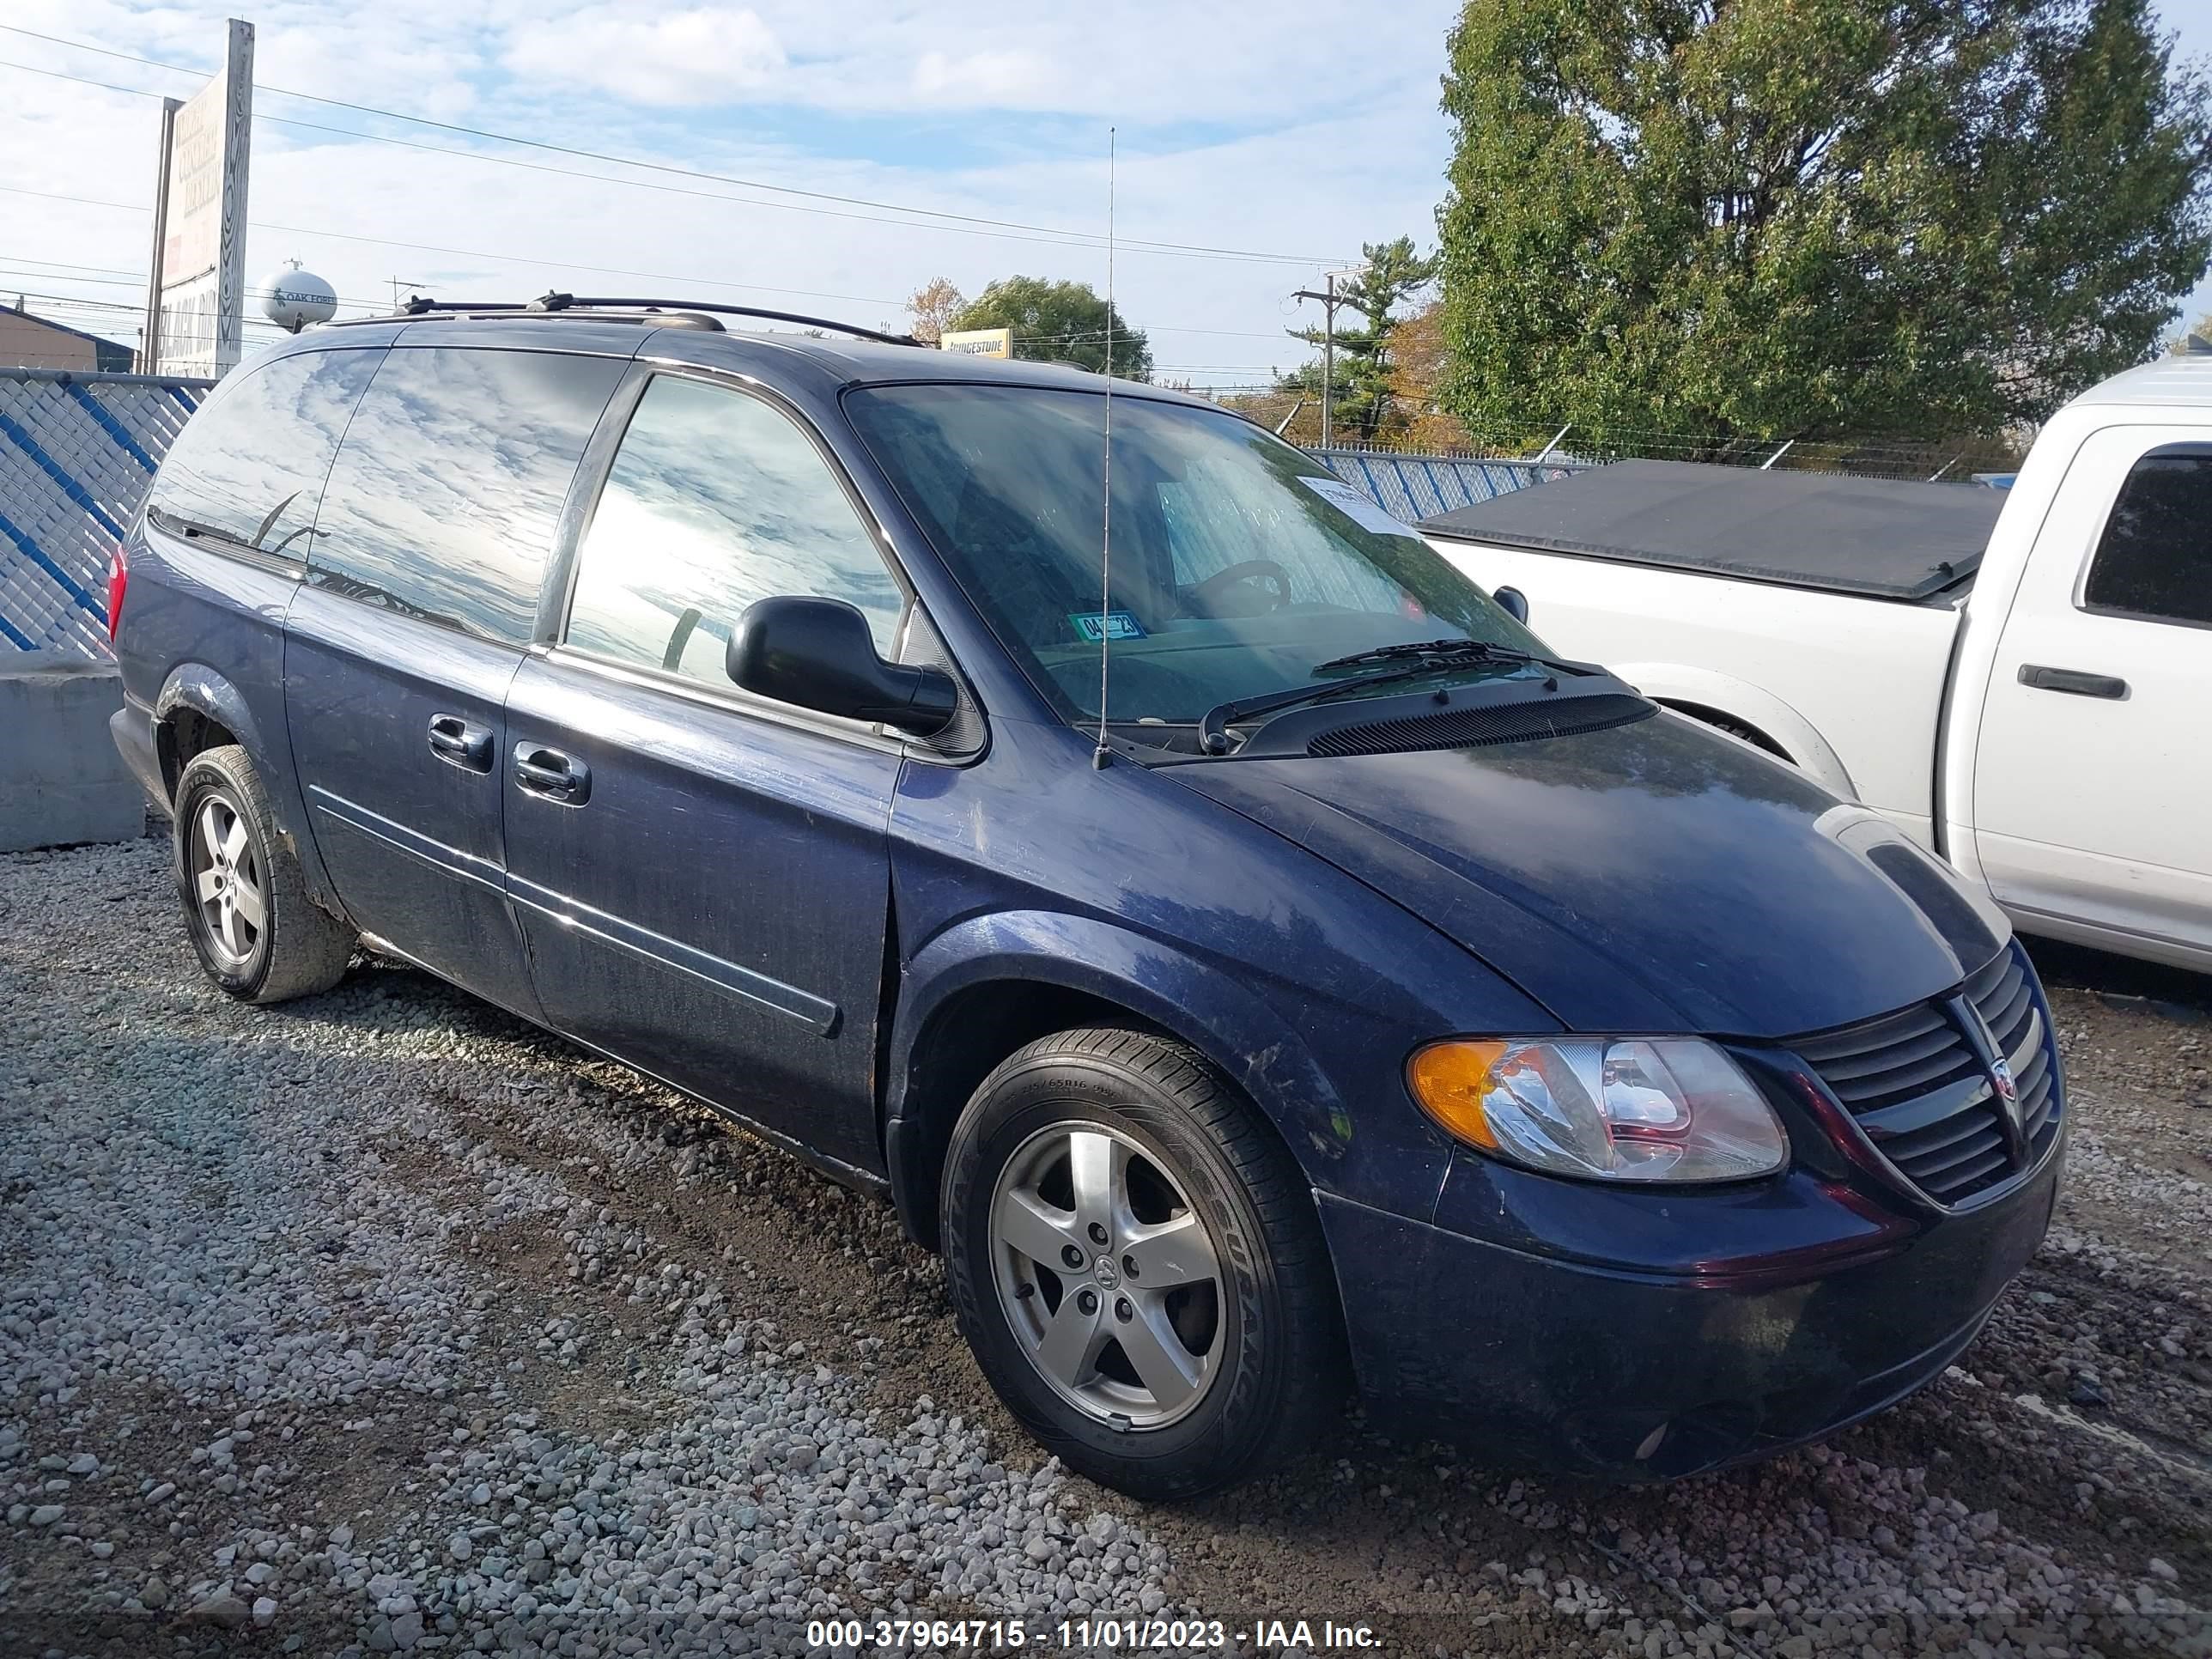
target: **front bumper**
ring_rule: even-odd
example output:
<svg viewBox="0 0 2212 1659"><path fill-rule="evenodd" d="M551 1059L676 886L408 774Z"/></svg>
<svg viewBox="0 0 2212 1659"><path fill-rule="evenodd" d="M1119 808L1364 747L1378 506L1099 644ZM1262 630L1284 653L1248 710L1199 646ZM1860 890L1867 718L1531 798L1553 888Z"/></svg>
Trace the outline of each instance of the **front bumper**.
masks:
<svg viewBox="0 0 2212 1659"><path fill-rule="evenodd" d="M2057 1202L2063 1146L2014 1187L1971 1211L1938 1216L1889 1209L1857 1187L1801 1172L1739 1194L1617 1193L1551 1182L1585 1217L1595 1208L1633 1265L1506 1246L1321 1194L1321 1218L1338 1269L1353 1358L1370 1406L1381 1424L1466 1442L1502 1465L1620 1480L1668 1480L1772 1454L1826 1434L1899 1401L1939 1374L1976 1335L1998 1297L2039 1246ZM1762 1255L1742 1253L1753 1232L1794 1242ZM1664 1237L1669 1265L1656 1270L1638 1232L1645 1244ZM1440 1213L1451 1219L1454 1172Z"/></svg>

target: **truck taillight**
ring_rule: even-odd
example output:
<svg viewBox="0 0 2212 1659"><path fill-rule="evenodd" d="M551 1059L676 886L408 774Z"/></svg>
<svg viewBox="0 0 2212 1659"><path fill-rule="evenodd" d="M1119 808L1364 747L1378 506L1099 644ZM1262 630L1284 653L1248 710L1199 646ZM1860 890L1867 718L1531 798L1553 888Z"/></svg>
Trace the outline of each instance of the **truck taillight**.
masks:
<svg viewBox="0 0 2212 1659"><path fill-rule="evenodd" d="M129 571L126 555L122 545L118 544L112 555L106 585L106 622L112 644L115 640L128 585Z"/></svg>

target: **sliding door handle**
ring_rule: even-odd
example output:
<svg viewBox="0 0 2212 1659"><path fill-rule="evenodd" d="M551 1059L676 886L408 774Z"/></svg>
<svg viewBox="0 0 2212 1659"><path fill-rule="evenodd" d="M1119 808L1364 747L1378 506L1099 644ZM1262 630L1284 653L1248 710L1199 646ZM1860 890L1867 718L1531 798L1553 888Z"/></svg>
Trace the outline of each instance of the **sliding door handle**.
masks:
<svg viewBox="0 0 2212 1659"><path fill-rule="evenodd" d="M532 743L518 743L514 750L513 769L519 787L526 793L568 805L580 805L589 798L591 781L587 764L555 748Z"/></svg>
<svg viewBox="0 0 2212 1659"><path fill-rule="evenodd" d="M2019 683L2028 687L2107 700L2123 700L2128 696L2128 683L2122 678L2058 667L2022 664L2018 672Z"/></svg>
<svg viewBox="0 0 2212 1659"><path fill-rule="evenodd" d="M494 741L491 728L451 714L433 714L428 723L428 738L430 749L441 759L465 770L484 775L491 771Z"/></svg>

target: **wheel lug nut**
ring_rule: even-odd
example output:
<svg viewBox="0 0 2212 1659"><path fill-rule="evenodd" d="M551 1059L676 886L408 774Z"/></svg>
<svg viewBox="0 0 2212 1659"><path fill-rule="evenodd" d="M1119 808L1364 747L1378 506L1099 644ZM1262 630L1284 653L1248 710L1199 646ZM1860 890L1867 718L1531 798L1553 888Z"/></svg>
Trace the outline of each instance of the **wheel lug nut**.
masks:
<svg viewBox="0 0 2212 1659"><path fill-rule="evenodd" d="M1094 1243L1102 1245L1105 1244L1109 1238L1108 1231L1103 1224L1094 1222L1089 1224L1088 1231L1089 1236Z"/></svg>
<svg viewBox="0 0 2212 1659"><path fill-rule="evenodd" d="M1121 1267L1124 1276L1133 1280L1139 1278L1138 1267L1133 1255L1125 1254L1121 1259Z"/></svg>
<svg viewBox="0 0 2212 1659"><path fill-rule="evenodd" d="M1127 1322L1133 1317L1133 1306L1127 1297L1117 1297L1115 1306L1115 1316L1120 1322Z"/></svg>
<svg viewBox="0 0 2212 1659"><path fill-rule="evenodd" d="M1098 1298L1093 1291L1086 1289L1079 1293L1077 1299L1078 1309L1085 1316L1096 1315L1098 1306Z"/></svg>
<svg viewBox="0 0 2212 1659"><path fill-rule="evenodd" d="M1073 1244L1065 1246L1061 1254L1064 1264L1069 1268L1079 1270L1085 1264L1084 1253Z"/></svg>

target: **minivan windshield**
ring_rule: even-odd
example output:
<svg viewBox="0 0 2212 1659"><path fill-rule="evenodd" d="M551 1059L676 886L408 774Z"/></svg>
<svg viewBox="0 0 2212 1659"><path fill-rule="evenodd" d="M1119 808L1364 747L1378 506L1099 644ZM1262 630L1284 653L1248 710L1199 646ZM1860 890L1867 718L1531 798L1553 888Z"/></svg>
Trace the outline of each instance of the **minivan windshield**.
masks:
<svg viewBox="0 0 2212 1659"><path fill-rule="evenodd" d="M1112 399L1111 591L1102 595L1106 398L1089 392L975 383L869 386L847 394L847 412L925 532L1010 653L1066 719L1097 719L1102 647L1110 653L1109 720L1185 726L1220 702L1371 675L1375 669L1337 661L1395 643L1474 639L1520 652L1542 653L1540 642L1425 542L1303 452L1231 414L1132 395ZM1469 658L1437 662L1438 676L1509 676L1544 671Z"/></svg>

